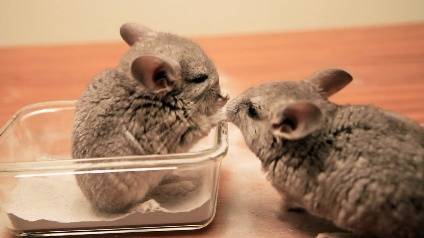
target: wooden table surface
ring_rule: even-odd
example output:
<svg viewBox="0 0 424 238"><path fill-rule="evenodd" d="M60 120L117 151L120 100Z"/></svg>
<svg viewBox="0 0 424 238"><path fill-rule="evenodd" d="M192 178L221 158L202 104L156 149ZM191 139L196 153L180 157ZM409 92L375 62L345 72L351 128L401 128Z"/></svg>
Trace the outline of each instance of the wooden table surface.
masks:
<svg viewBox="0 0 424 238"><path fill-rule="evenodd" d="M374 104L405 115L420 122L424 122L424 23L392 26L300 32L218 37L196 38L215 62L225 80L224 84L232 96L251 86L270 80L285 80L300 79L318 70L329 67L340 67L349 71L354 77L354 82L331 99L337 102L357 104ZM231 147L222 167L217 214L213 223L203 230L190 232L157 233L124 235L124 237L142 237L167 236L190 237L194 236L209 237L313 237L319 232L333 230L332 226L321 220L313 218L305 214L293 214L280 211L280 197L271 187L262 174L258 160L247 151L237 130L231 126ZM4 124L13 113L23 106L31 103L49 100L76 99L94 74L105 68L114 66L127 47L124 43L104 43L100 44L6 48L0 50L0 124Z"/></svg>

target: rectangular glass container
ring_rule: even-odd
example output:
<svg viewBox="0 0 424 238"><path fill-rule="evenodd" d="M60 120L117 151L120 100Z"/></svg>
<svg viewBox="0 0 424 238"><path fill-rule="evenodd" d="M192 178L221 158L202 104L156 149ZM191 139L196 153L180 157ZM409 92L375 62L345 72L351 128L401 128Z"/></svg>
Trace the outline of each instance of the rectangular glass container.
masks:
<svg viewBox="0 0 424 238"><path fill-rule="evenodd" d="M0 221L16 236L52 236L117 233L200 229L206 226L213 220L216 207L220 164L228 149L227 132L227 125L222 123L212 130L208 136L186 153L163 155L150 155L83 159L75 160L71 158L71 140L75 101L55 101L30 105L18 111L0 131ZM185 185L186 192L174 199L170 196L159 193L157 197L153 196L130 211L120 214L101 214L92 209L88 201L82 194L75 180L75 174L97 174L99 173L151 173L163 173L170 178L169 181ZM174 186L164 183L165 187Z"/></svg>

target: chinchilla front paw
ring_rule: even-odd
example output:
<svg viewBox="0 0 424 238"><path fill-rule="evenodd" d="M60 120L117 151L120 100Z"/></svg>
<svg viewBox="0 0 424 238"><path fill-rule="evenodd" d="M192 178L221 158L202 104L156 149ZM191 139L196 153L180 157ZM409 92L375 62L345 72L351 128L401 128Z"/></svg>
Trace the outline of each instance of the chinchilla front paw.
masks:
<svg viewBox="0 0 424 238"><path fill-rule="evenodd" d="M190 180L178 180L171 182L163 183L158 186L152 191L151 196L153 198L159 202L161 203L166 202L172 201L176 201L180 199L184 199L185 197L199 189L201 183L197 180L188 179Z"/></svg>

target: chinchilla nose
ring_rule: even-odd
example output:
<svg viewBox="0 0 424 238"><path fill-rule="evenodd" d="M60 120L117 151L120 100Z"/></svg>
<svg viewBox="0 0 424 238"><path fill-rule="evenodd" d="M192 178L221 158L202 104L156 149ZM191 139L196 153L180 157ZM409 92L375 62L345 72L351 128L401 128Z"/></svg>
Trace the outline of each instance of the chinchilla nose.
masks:
<svg viewBox="0 0 424 238"><path fill-rule="evenodd" d="M218 107L220 107L220 108L225 106L227 103L230 97L229 96L227 93L223 92L224 93L220 93L218 96L218 100L217 101Z"/></svg>
<svg viewBox="0 0 424 238"><path fill-rule="evenodd" d="M235 118L239 111L239 104L237 99L233 99L229 101L225 106L226 115L227 121L232 122L234 122Z"/></svg>

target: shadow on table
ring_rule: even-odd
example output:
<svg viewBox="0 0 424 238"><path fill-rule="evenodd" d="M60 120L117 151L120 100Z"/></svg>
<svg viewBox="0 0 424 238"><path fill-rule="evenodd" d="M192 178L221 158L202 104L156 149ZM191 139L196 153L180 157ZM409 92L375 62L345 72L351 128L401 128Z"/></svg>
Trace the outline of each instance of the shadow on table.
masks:
<svg viewBox="0 0 424 238"><path fill-rule="evenodd" d="M290 224L292 228L297 230L314 238L318 233L339 232L344 232L340 228L336 227L333 223L327 220L316 217L311 215L305 211L300 209L293 210L287 211L283 204L280 209L280 213L277 218L282 222Z"/></svg>

